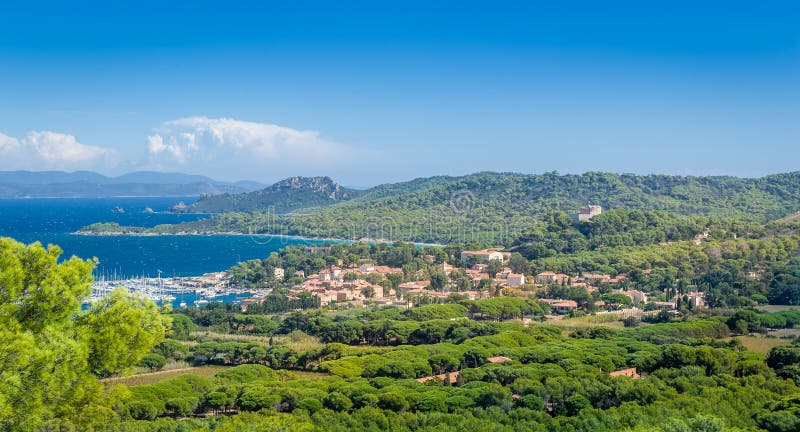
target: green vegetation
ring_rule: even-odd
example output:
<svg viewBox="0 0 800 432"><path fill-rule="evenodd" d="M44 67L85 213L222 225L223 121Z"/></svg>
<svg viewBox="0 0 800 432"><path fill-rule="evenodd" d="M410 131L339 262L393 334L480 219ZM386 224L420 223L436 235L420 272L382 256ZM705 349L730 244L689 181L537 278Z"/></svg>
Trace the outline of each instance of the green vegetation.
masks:
<svg viewBox="0 0 800 432"><path fill-rule="evenodd" d="M361 191L345 188L327 177L293 177L281 181L261 190L250 192L235 194L226 193L206 196L188 206L174 207L172 211L181 212L207 213L238 212L272 212L276 214L284 214L295 210L313 207L330 205L342 201L348 200L360 195Z"/></svg>
<svg viewBox="0 0 800 432"><path fill-rule="evenodd" d="M587 173L582 175L479 173L461 177L435 177L375 187L359 194L349 190L347 200L305 198L314 189L288 190L304 198L296 198L288 192L272 192L260 198L258 193L211 198L207 201L220 204L208 210L228 212L213 218L171 226L156 227L147 232L234 232L297 235L348 239L375 238L432 243L473 242L510 245L517 242L531 246L546 234L547 220L553 211L572 213L588 203L601 205L606 209L646 210L647 215L632 215L626 219L635 225L642 222L650 225L643 237L629 232L614 236L597 236L591 231L583 233L590 238L588 246L578 239L571 246L568 238L546 245L546 249L579 248L594 245L627 245L683 239L694 230L702 227L702 218L667 218L661 211L682 215L700 215L718 220L736 220L765 223L797 212L800 199L800 173L779 174L755 179L727 177L689 177L654 175L645 176ZM271 206L276 208L275 213L257 212ZM276 216L290 210L300 214Z"/></svg>
<svg viewBox="0 0 800 432"><path fill-rule="evenodd" d="M291 303L285 292L295 271L314 272L331 265L391 265L403 271L374 281L395 289L404 281L440 274L443 262L465 266L456 259L467 245L422 248L407 244L341 244L311 248L291 247L263 259L240 264L231 270L237 282L275 288L262 305L249 305L245 312L237 305L211 303L202 308L160 311L151 303L118 291L82 312L79 301L87 295L92 263L73 258L57 264L60 250L2 240L0 251L0 293L3 297L0 333L0 418L4 430L183 431L202 430L395 431L565 431L798 430L800 420L800 344L787 340L751 351L735 336L800 326L800 310L765 313L748 308L785 291L796 268L797 240L791 224L763 228L738 238L722 234L702 244L683 242L660 246L590 246L584 251L528 260L515 253L511 265L537 269L544 262L590 268L598 263L629 274L621 285L653 292L702 289L718 308L697 310L686 305L624 324L614 315L590 315L597 300L627 305L630 299L604 285L594 292L564 283L491 292L494 296L473 301L459 295L461 267L439 282L454 293L442 301L415 301L416 307L321 308L311 303ZM548 309L537 297L574 298L582 309L556 327L541 322ZM612 377L611 372L635 367L638 378ZM274 268L286 269L287 281L275 279ZM133 377L119 376L136 367L144 373ZM590 255L599 261L577 260ZM747 274L757 268L758 279Z"/></svg>
<svg viewBox="0 0 800 432"><path fill-rule="evenodd" d="M235 348L230 344L216 343L216 353L235 352L230 367L209 378L185 375L131 388L130 395L119 406L121 422L108 426L109 430L135 431L232 430L401 430L535 430L547 431L570 430L745 430L792 431L800 425L796 370L800 370L800 345L776 347L767 356L743 350L737 342L728 340L725 322L715 319L697 319L619 331L584 332L565 337L559 329L546 326L524 327L518 324L481 324L465 318L468 327L483 326L483 334L469 333L460 343L423 341L386 347L365 346L330 343L298 353L277 344L241 343ZM423 306L421 314L405 313L394 309L366 310L358 313L401 316L421 328L444 320L430 319L431 306ZM611 378L608 372L635 366L642 379ZM455 379L434 379L421 384L415 378L459 370ZM192 352L208 352L210 341L188 347ZM512 361L493 365L486 360L493 356L507 356ZM302 371L324 371L330 375L306 378ZM350 312L333 313L330 322L338 322ZM288 331L293 325L281 323L279 332ZM298 322L297 316L285 318L292 323Z"/></svg>
<svg viewBox="0 0 800 432"><path fill-rule="evenodd" d="M753 333L764 335L800 326L800 310L760 312L753 308L769 303L800 306L800 225L795 219L767 222L797 211L797 173L758 179L612 176L592 173L581 176L485 174L456 178L435 178L375 188L341 202L326 204L278 193L317 208L292 216L228 214L190 224L131 230L136 233L251 230L352 238L385 236L359 232L352 227L381 226L381 218L392 217L392 238L449 242L445 247L359 243L287 248L264 259L240 263L229 271L238 286L272 289L263 302L246 307L216 304L159 314L153 305L118 292L82 313L77 305L86 294L91 264L74 258L57 265L58 250L4 242L1 257L3 301L0 358L0 417L6 430L55 429L146 431L224 430L374 430L614 431L750 430L785 431L800 430L800 345L789 339L755 345ZM346 273L345 280L363 279L385 292L413 303L415 308L326 306L310 293L289 292L303 277L334 265L347 270L361 265L394 267L382 273ZM508 263L490 262L485 272L492 275L505 267L530 275L545 271L569 274L563 282L502 288L489 278L469 280L460 252L500 243L514 251ZM636 316L592 315L601 303L612 309L635 305L625 290L643 290L652 302L635 304L648 312ZM574 300L580 309L555 325L541 324L550 308L541 298ZM588 201L614 209L576 226L567 214ZM451 294L432 298L404 293L402 282L430 280L430 289ZM614 282L596 282L596 291L571 281L589 272L621 277ZM139 380L111 377L134 367L150 372ZM641 378L610 377L612 371L634 367ZM678 299L676 311L661 310L652 300ZM710 310L695 307L688 295L701 291ZM121 232L129 229L104 223L96 231ZM470 301L465 291L478 291L488 297ZM417 230L419 220L433 229ZM458 232L459 225L478 231Z"/></svg>
<svg viewBox="0 0 800 432"><path fill-rule="evenodd" d="M118 290L81 312L81 301L89 296L92 264L74 257L59 263L60 249L54 245L46 249L37 243L26 246L7 238L0 238L0 429L11 431L91 429L93 425L116 421L118 415L115 410L125 395L124 389L101 385L97 378L128 371L137 364L153 347L164 339L170 320L168 315L161 314L153 303Z"/></svg>

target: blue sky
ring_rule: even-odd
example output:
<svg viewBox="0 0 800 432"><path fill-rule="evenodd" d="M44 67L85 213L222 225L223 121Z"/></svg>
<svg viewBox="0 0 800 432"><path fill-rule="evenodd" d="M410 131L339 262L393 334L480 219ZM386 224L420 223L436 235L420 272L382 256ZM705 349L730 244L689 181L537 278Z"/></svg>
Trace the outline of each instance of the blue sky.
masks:
<svg viewBox="0 0 800 432"><path fill-rule="evenodd" d="M0 169L93 169L110 175L143 168L198 173L225 180L250 179L268 182L292 175L329 175L346 184L360 186L432 175L493 171L581 173L587 171L757 176L800 169L800 7L792 2L611 2L524 2L212 2L174 3L139 1L123 7L112 3L69 2L5 5L0 20Z"/></svg>

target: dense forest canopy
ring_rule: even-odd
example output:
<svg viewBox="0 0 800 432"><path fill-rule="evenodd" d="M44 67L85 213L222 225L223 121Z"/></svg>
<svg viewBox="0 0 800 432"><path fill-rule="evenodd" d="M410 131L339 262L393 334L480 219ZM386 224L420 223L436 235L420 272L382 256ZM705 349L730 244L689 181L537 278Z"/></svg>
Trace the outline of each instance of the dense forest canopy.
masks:
<svg viewBox="0 0 800 432"><path fill-rule="evenodd" d="M131 431L238 430L399 430L593 431L600 430L713 431L736 430L794 431L799 425L800 345L777 346L766 356L745 350L729 333L745 325L793 325L800 322L800 313L752 314L693 319L620 330L605 327L583 328L565 335L562 328L469 318L470 310L457 304L428 305L408 310L393 308L309 312L267 317L226 305L212 304L174 315L174 323L188 322L189 332L173 331L174 337L154 348L155 355L186 360L195 365L217 365L225 368L209 378L189 374L133 387L119 406L120 419L105 429ZM247 321L246 316L273 323L244 329L226 326ZM635 367L636 377L613 377L610 372ZM308 335L317 335L323 343L308 344ZM534 315L542 312L535 308L521 312ZM221 336L230 332L240 336L235 339Z"/></svg>

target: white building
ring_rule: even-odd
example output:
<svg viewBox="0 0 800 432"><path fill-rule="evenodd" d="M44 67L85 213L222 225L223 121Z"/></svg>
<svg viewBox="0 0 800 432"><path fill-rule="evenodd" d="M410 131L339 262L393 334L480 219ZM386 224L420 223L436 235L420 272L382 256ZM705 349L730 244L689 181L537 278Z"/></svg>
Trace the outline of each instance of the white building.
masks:
<svg viewBox="0 0 800 432"><path fill-rule="evenodd" d="M521 286L525 284L525 276L522 274L509 273L507 277L506 282L508 286Z"/></svg>
<svg viewBox="0 0 800 432"><path fill-rule="evenodd" d="M502 252L490 250L482 250L478 251L461 251L461 260L467 262L471 257L477 262L487 262L491 260L497 260L504 261L507 254Z"/></svg>
<svg viewBox="0 0 800 432"><path fill-rule="evenodd" d="M573 219L576 223L588 221L592 219L595 216L602 214L602 207L598 205L590 205L579 210L573 217Z"/></svg>

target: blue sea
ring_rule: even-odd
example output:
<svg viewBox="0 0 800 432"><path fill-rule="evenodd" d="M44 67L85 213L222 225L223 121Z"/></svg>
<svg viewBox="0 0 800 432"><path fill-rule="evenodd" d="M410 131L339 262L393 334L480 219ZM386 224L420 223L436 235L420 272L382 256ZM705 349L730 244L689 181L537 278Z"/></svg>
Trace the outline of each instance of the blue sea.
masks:
<svg viewBox="0 0 800 432"><path fill-rule="evenodd" d="M58 245L63 249L65 258L74 255L84 258L96 257L100 262L94 274L125 276L157 276L160 269L163 276L190 276L210 272L226 270L240 261L267 257L272 252L289 245L327 243L320 240L306 240L288 237L274 236L223 235L173 236L85 236L71 234L82 227L97 222L116 222L122 225L148 226L194 220L208 216L166 213L167 209L179 201L192 202L197 198L108 198L86 199L82 198L0 199L0 236L13 238L24 243L38 242ZM114 213L116 207L124 208L124 213ZM148 206L156 213L145 213Z"/></svg>

